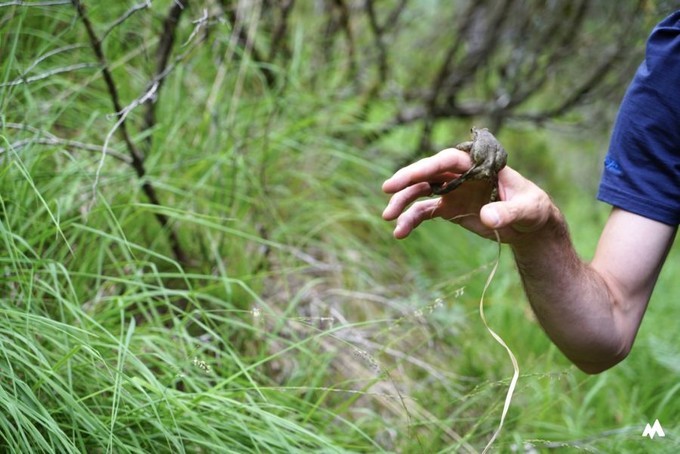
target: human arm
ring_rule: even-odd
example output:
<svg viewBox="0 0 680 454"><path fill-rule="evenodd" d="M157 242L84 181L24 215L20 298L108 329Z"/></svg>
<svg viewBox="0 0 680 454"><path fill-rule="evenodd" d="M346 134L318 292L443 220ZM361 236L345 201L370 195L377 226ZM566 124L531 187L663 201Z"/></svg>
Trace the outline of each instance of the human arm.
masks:
<svg viewBox="0 0 680 454"><path fill-rule="evenodd" d="M535 238L525 238L511 245L526 292L534 312L549 337L574 364L587 373L599 373L617 364L627 356L632 346L654 286L675 234L675 228L614 207L601 235L594 257L590 263L580 260L574 250L563 220L559 214L535 233Z"/></svg>
<svg viewBox="0 0 680 454"><path fill-rule="evenodd" d="M402 169L384 183L383 190L393 195L382 216L387 220L397 220L394 236L403 239L423 221L436 217L450 219L468 229L486 237L493 237L493 229L498 230L501 240L511 245L531 305L540 323L550 338L572 362L587 373L597 373L615 365L627 355L632 345L660 269L675 234L675 228L614 208L603 232L593 260L589 263L582 261L575 252L563 216L544 191L512 169L507 167L499 173L499 190L501 201L487 204L489 189L485 182L469 182L444 197L416 200L430 194L429 181L443 181L466 170L470 164L467 154L450 148Z"/></svg>

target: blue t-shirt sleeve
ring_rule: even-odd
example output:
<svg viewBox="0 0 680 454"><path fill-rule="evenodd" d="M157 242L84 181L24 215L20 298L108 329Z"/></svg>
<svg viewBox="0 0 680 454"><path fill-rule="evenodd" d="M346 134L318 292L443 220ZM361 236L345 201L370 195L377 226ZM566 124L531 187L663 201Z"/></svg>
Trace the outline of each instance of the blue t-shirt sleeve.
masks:
<svg viewBox="0 0 680 454"><path fill-rule="evenodd" d="M680 11L677 11L655 27L647 42L645 59L640 66L623 99L613 131L598 194L598 199L623 209L669 225L677 226L680 222Z"/></svg>

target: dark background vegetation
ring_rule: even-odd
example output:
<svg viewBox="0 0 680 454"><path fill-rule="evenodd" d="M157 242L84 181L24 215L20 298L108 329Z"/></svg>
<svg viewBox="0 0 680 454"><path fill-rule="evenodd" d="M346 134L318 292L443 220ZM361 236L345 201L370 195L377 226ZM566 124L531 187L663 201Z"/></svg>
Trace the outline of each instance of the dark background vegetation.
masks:
<svg viewBox="0 0 680 454"><path fill-rule="evenodd" d="M379 183L400 166L466 139L471 125L490 127L510 152L509 164L547 189L567 214L578 249L588 258L608 211L592 199L618 102L644 53L644 41L652 26L679 5L675 1L459 0L176 0L101 2L78 0L0 1L0 346L0 444L17 452L342 452L477 452L484 448L498 424L512 368L504 350L489 336L477 314L480 295L496 258L496 246L443 222L431 222L402 243L391 239L391 226L379 219L385 201ZM595 378L576 371L547 340L529 311L508 251L504 251L486 300L488 320L518 356L521 375L505 425L494 447L501 452L564 449L602 452L676 451L680 358L677 347L677 253L673 251L630 359ZM644 425L659 417L667 438L641 438Z"/></svg>

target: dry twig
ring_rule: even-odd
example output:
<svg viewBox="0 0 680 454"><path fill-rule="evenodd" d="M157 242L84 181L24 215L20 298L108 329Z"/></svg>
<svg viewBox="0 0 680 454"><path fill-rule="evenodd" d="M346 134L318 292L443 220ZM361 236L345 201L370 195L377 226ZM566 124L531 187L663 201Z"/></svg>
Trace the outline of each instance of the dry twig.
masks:
<svg viewBox="0 0 680 454"><path fill-rule="evenodd" d="M153 83L151 89L125 108L121 103L117 87L108 66L108 62L103 51L100 39L97 35L87 13L86 8L80 0L71 0L73 5L76 9L79 17L86 29L90 44L98 60L102 70L102 74L108 90L118 121L107 137L105 148L110 137L117 131L122 138L131 157L131 165L142 182L142 189L152 205L159 207L163 206L152 183L146 177L146 169L144 165L144 157L132 139L128 130L126 118L130 111L139 105L151 99L159 87ZM180 243L178 235L173 228L167 215L161 212L154 212L155 216L162 228L166 230L171 248L176 259L183 264L188 264L188 257Z"/></svg>

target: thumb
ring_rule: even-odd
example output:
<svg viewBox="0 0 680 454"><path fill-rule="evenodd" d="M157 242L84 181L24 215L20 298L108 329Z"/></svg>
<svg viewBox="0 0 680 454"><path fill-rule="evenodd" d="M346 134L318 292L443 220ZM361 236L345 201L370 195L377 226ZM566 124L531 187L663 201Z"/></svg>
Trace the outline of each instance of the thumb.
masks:
<svg viewBox="0 0 680 454"><path fill-rule="evenodd" d="M504 227L507 223L505 210L500 206L508 202L494 202L483 206L480 211L480 219L483 224L488 227L492 229L498 229ZM501 211L503 211L503 217L501 217Z"/></svg>
<svg viewBox="0 0 680 454"><path fill-rule="evenodd" d="M519 232L530 232L538 229L545 220L546 217L535 203L523 203L521 199L515 199L510 201L503 201L490 203L482 207L480 214L480 218L483 224L488 227L494 229L501 229L506 227L510 227Z"/></svg>

